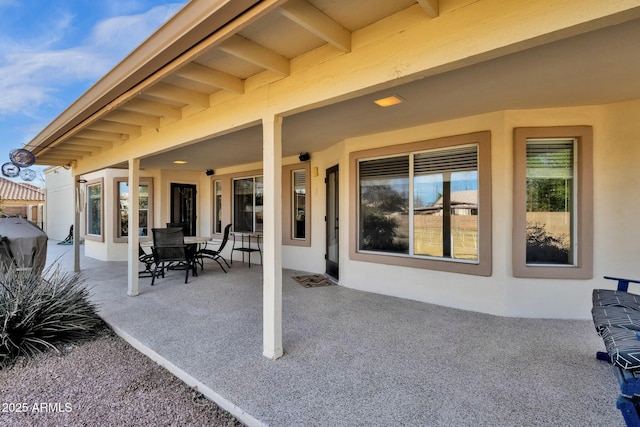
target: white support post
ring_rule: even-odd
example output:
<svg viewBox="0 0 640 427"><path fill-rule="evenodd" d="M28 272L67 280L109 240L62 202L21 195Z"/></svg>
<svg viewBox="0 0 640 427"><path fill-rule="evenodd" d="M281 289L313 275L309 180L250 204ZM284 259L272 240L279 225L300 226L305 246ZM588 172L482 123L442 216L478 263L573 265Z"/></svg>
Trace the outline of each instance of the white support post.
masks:
<svg viewBox="0 0 640 427"><path fill-rule="evenodd" d="M263 172L264 186L263 209L263 340L263 356L275 360L283 355L282 338L282 178L282 140L281 136L282 124L282 117L278 116L263 117Z"/></svg>
<svg viewBox="0 0 640 427"><path fill-rule="evenodd" d="M139 235L139 183L140 161L138 158L129 159L128 180L128 279L128 296L137 296L139 293L139 281L138 272L139 266L138 257Z"/></svg>
<svg viewBox="0 0 640 427"><path fill-rule="evenodd" d="M75 206L74 213L73 234L73 238L74 272L81 272L80 259L80 215L83 210L84 202L81 197L80 176L78 175L74 175L74 192Z"/></svg>

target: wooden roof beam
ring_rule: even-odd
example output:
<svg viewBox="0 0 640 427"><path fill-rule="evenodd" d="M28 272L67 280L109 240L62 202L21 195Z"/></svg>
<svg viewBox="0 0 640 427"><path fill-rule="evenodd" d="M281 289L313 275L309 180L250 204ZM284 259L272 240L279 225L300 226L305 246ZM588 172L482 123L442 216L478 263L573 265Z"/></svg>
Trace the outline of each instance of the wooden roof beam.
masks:
<svg viewBox="0 0 640 427"><path fill-rule="evenodd" d="M98 154L104 151L103 147L88 145L72 143L66 141L58 145L59 148L72 150L89 153L87 154L91 155Z"/></svg>
<svg viewBox="0 0 640 427"><path fill-rule="evenodd" d="M266 48L238 35L234 35L220 44L218 48L223 51L231 55L264 68L284 77L290 74L290 60L278 54L271 50Z"/></svg>
<svg viewBox="0 0 640 427"><path fill-rule="evenodd" d="M304 0L291 0L280 7L279 11L282 15L344 52L349 52L351 49L351 32L344 28L338 23L318 9Z"/></svg>
<svg viewBox="0 0 640 427"><path fill-rule="evenodd" d="M75 145L79 146L86 147L93 149L99 149L103 150L112 148L114 144L113 142L109 141L93 139L77 137L73 137L65 141L65 144Z"/></svg>
<svg viewBox="0 0 640 427"><path fill-rule="evenodd" d="M139 137L141 134L141 126L127 124L101 120L92 123L86 128L92 131L115 133L119 136L113 141L117 142L121 142Z"/></svg>
<svg viewBox="0 0 640 427"><path fill-rule="evenodd" d="M438 16L439 14L439 0L417 0L417 3L423 8L426 13L430 18L434 18Z"/></svg>
<svg viewBox="0 0 640 427"><path fill-rule="evenodd" d="M164 83L159 83L144 91L143 93L150 96L171 101L176 101L188 105L192 105L204 108L209 108L210 104L209 95L204 93L199 92Z"/></svg>
<svg viewBox="0 0 640 427"><path fill-rule="evenodd" d="M50 158L45 155L41 156L37 156L36 159L36 165L60 166L66 167L70 165L70 160L65 160Z"/></svg>
<svg viewBox="0 0 640 427"><path fill-rule="evenodd" d="M80 132L75 135L76 137L88 139L92 140L96 140L114 142L122 142L123 138L121 133L115 132L106 131L100 130L88 129Z"/></svg>
<svg viewBox="0 0 640 427"><path fill-rule="evenodd" d="M74 151L57 149L50 154L49 152L43 155L50 158L69 159L80 160L87 156L91 154L84 152L80 152Z"/></svg>
<svg viewBox="0 0 640 427"><path fill-rule="evenodd" d="M172 105L155 102L139 98L136 98L128 102L119 108L119 110L135 112L136 113L145 114L153 116L162 117L169 120L178 120L182 118L182 112L181 108Z"/></svg>
<svg viewBox="0 0 640 427"><path fill-rule="evenodd" d="M119 123L139 126L147 128L156 129L160 129L160 121L158 117L144 114L124 111L114 111L101 118L102 120Z"/></svg>
<svg viewBox="0 0 640 427"><path fill-rule="evenodd" d="M224 90L240 94L244 93L244 84L242 79L236 77L214 69L195 63L190 63L178 70L175 74L183 78L215 87Z"/></svg>

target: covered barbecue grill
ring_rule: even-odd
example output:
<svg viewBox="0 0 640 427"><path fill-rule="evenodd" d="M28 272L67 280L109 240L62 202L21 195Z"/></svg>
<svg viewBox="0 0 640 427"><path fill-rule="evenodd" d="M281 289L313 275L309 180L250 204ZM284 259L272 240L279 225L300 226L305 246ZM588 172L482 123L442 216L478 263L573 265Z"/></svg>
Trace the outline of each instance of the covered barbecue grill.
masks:
<svg viewBox="0 0 640 427"><path fill-rule="evenodd" d="M0 218L0 236L3 240L0 252L0 261L5 265L15 264L18 269L33 269L36 273L40 274L44 268L46 263L47 242L48 238L46 233L25 219L19 218Z"/></svg>

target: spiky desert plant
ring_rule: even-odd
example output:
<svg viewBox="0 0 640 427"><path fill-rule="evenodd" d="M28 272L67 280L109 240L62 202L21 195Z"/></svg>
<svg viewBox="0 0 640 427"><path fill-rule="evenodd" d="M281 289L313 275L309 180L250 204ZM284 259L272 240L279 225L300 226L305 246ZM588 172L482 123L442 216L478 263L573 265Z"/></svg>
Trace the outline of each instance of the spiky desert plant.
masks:
<svg viewBox="0 0 640 427"><path fill-rule="evenodd" d="M63 344L91 339L102 323L97 314L97 307L89 300L89 290L80 274L63 272L58 266L48 268L42 275L34 272L17 270L14 265L0 270L0 368L12 364L20 356L31 357L51 349L58 351Z"/></svg>

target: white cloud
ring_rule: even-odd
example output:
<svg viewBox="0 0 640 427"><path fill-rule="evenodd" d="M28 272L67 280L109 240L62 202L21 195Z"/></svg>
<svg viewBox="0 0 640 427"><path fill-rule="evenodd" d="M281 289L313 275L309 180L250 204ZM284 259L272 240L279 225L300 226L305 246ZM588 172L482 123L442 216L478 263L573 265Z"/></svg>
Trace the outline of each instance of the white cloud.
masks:
<svg viewBox="0 0 640 427"><path fill-rule="evenodd" d="M0 68L0 115L18 113L30 115L30 111L44 105L51 106L57 103L56 97L59 92L74 83L81 82L95 81L106 72L112 61L101 55L81 48L54 51L26 52L15 52L5 56L7 65Z"/></svg>
<svg viewBox="0 0 640 427"><path fill-rule="evenodd" d="M136 15L113 17L100 22L95 26L87 39L79 42L77 47L56 50L51 48L63 35L66 29L72 25L74 17L70 14L62 14L51 21L57 23L45 34L37 38L23 41L19 43L0 37L0 76L0 117L18 113L29 116L36 116L35 110L44 106L55 106L57 111L67 106L58 104L74 101L60 101L64 91L79 83L83 91L89 85L96 81L150 35L183 5L181 3L155 7L144 13Z"/></svg>
<svg viewBox="0 0 640 427"><path fill-rule="evenodd" d="M142 14L115 17L107 19L97 24L94 29L91 38L92 45L98 46L112 52L119 52L123 57L144 41L180 8L182 4L169 4L171 5L157 6Z"/></svg>

